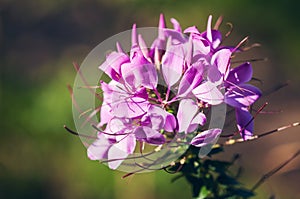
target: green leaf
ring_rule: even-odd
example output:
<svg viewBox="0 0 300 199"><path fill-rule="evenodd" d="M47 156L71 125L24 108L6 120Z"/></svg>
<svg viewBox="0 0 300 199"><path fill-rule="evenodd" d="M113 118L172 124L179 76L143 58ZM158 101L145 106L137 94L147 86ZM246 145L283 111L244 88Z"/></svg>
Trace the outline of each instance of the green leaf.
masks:
<svg viewBox="0 0 300 199"><path fill-rule="evenodd" d="M200 191L200 196L197 198L202 199L204 199L208 196L209 192L209 190L207 190L206 186L203 186Z"/></svg>

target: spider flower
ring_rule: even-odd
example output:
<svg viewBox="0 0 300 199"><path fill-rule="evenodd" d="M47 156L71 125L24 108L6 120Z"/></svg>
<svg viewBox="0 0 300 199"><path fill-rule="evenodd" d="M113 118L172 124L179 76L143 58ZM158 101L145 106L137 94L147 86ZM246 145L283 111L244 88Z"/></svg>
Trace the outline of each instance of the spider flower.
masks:
<svg viewBox="0 0 300 199"><path fill-rule="evenodd" d="M229 46L222 46L222 34L217 30L211 29L212 17L209 16L206 30L201 32L194 26L183 30L177 20L171 19L173 29L166 28L164 16L161 14L159 19L158 36L148 48L141 35L138 35L136 25L133 25L131 39L131 48L129 53L124 52L120 44L116 44L116 50L107 55L106 60L98 67L112 79L109 83L101 82L101 88L103 92L103 100L100 113L100 125L104 130L98 132L97 139L88 147L88 157L93 160L107 160L109 167L116 170L126 158L134 152L138 142L160 147L170 142L170 137L175 139L178 134L187 136L194 135L188 143L198 147L202 147L216 142L223 129L216 128L203 129L207 119L204 110L223 103L235 108L237 125L242 137L246 140L252 135L253 129L252 117L248 109L261 95L260 90L248 83L252 77L252 68L249 62L231 69L231 56L239 50ZM160 79L163 83L159 84Z"/></svg>

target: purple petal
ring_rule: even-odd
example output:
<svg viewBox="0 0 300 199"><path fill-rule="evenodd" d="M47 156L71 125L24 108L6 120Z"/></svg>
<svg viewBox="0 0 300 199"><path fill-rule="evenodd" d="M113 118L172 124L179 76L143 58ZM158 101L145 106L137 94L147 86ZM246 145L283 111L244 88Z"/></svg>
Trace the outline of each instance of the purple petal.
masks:
<svg viewBox="0 0 300 199"><path fill-rule="evenodd" d="M127 128L128 125L127 124L126 119L121 118L113 117L109 122L107 125L107 128L106 128L108 132L113 133L117 133L122 131ZM129 120L128 118L127 120Z"/></svg>
<svg viewBox="0 0 300 199"><path fill-rule="evenodd" d="M195 96L199 99L209 104L213 105L217 105L222 103L224 99L224 97L220 90L216 87L216 85L208 81L202 84L201 84L192 91Z"/></svg>
<svg viewBox="0 0 300 199"><path fill-rule="evenodd" d="M112 112L113 115L117 117L121 117L134 118L142 115L146 113L149 107L149 102L146 100L142 98L136 97L122 97L124 98L119 98L117 102L111 104Z"/></svg>
<svg viewBox="0 0 300 199"><path fill-rule="evenodd" d="M153 42L151 46L149 54L151 58L152 57L153 57L155 53L155 49L157 48L157 50L160 54L161 55L164 51L166 48L166 32L165 34L166 29L164 28L159 28L158 31L158 36Z"/></svg>
<svg viewBox="0 0 300 199"><path fill-rule="evenodd" d="M166 28L164 15L162 14L160 14L160 16L158 28L159 28L158 37L159 39L164 40L165 38L164 33L164 29Z"/></svg>
<svg viewBox="0 0 300 199"><path fill-rule="evenodd" d="M242 109L237 108L236 111L236 118L238 130L240 131L241 137L245 140L249 139L253 135L254 123L252 119L252 116L246 108L240 108Z"/></svg>
<svg viewBox="0 0 300 199"><path fill-rule="evenodd" d="M131 35L131 39L132 47L133 47L138 45L137 40L137 35L136 24L133 24Z"/></svg>
<svg viewBox="0 0 300 199"><path fill-rule="evenodd" d="M227 83L228 81L227 85L238 85L244 83L245 83L251 80L253 73L252 67L250 63L248 62L247 62L231 70L230 71L226 79Z"/></svg>
<svg viewBox="0 0 300 199"><path fill-rule="evenodd" d="M111 79L118 81L121 77L121 65L129 62L129 57L125 54L124 53L112 52L107 57L104 63L99 66L99 70L100 69L106 73Z"/></svg>
<svg viewBox="0 0 300 199"><path fill-rule="evenodd" d="M188 133L193 132L197 129L199 125L203 126L206 122L206 116L201 112L197 114L193 119L190 124L189 128L187 130Z"/></svg>
<svg viewBox="0 0 300 199"><path fill-rule="evenodd" d="M208 67L207 76L208 80L213 83L217 85L219 85L223 82L222 73L221 73L216 65L212 65Z"/></svg>
<svg viewBox="0 0 300 199"><path fill-rule="evenodd" d="M195 56L199 55L203 56L204 54L204 56L209 54L211 49L210 50L210 45L208 41L200 35L196 34L190 34L191 39L192 37L193 45L193 55Z"/></svg>
<svg viewBox="0 0 300 199"><path fill-rule="evenodd" d="M170 37L172 38L172 42L170 43L175 44L182 44L186 42L188 41L186 40L188 40L186 36L180 32L179 32L175 30L169 29L165 29L164 32L166 37L170 38Z"/></svg>
<svg viewBox="0 0 300 199"><path fill-rule="evenodd" d="M133 63L123 64L121 69L123 77L128 86L134 90L138 89L139 87L143 86L150 89L156 88L158 82L158 78L155 66L151 63L149 62L143 57L140 61L136 60L137 61L133 61ZM138 59L140 58L135 58Z"/></svg>
<svg viewBox="0 0 300 199"><path fill-rule="evenodd" d="M125 92L115 85L121 85L112 80L109 84L108 84L102 81L101 82L101 88L103 92L103 102L101 107L100 116L100 124L98 125L102 126L110 121L114 116L111 108L111 104L115 104L118 100L119 102L119 96L126 95Z"/></svg>
<svg viewBox="0 0 300 199"><path fill-rule="evenodd" d="M178 109L177 115L179 130L177 131L188 133L187 130L189 129L191 122L198 111L198 107L196 103L191 99L183 99L182 101L181 99Z"/></svg>
<svg viewBox="0 0 300 199"><path fill-rule="evenodd" d="M134 133L137 140L145 142L149 144L157 145L164 144L165 142L165 138L162 134L155 130L149 127L143 126L144 127L139 127L135 129Z"/></svg>
<svg viewBox="0 0 300 199"><path fill-rule="evenodd" d="M163 129L165 121L165 120L164 116L159 114L153 113L147 116L150 118L151 123L150 127L154 130L159 130Z"/></svg>
<svg viewBox="0 0 300 199"><path fill-rule="evenodd" d="M140 45L140 48L142 52L144 57L148 59L150 59L149 57L149 53L148 48L143 38L142 39L142 35L139 34L138 37L138 41Z"/></svg>
<svg viewBox="0 0 300 199"><path fill-rule="evenodd" d="M103 103L105 103L109 105L113 102L117 100L121 96L127 96L128 94L126 93L124 88L123 85L115 81L110 81L109 84L105 83L106 82L101 81L101 88L103 92L103 99L104 97Z"/></svg>
<svg viewBox="0 0 300 199"><path fill-rule="evenodd" d="M106 116L104 115L105 111L102 115L104 119L104 121L107 121L112 118L109 116L112 115L118 117L124 117L133 118L142 115L146 113L149 107L149 103L147 99L143 98L138 95L136 97L133 95L127 92L123 85L114 81L112 81L108 84L104 83L106 82L101 82L101 86L103 93L104 97L103 104L110 107L110 110L104 109L106 112L106 110L110 112L110 115ZM143 96L143 93L138 93L142 96ZM142 92L141 90L137 90L137 92L141 91Z"/></svg>
<svg viewBox="0 0 300 199"><path fill-rule="evenodd" d="M212 40L211 44L213 49L217 49L220 44L222 40L222 35L219 31L215 30L211 30L212 38ZM206 31L201 34L204 38L208 39L207 37L207 33Z"/></svg>
<svg viewBox="0 0 300 199"><path fill-rule="evenodd" d="M163 129L167 131L172 132L176 127L176 121L175 117L171 114L167 112L163 109L157 106L153 105L152 104L149 108L148 112L144 117L143 115L142 121L144 124L150 127L155 130L159 131Z"/></svg>
<svg viewBox="0 0 300 199"><path fill-rule="evenodd" d="M203 68L202 63L196 63L187 70L184 74L180 82L178 90L178 96L181 97L187 96L193 89L199 85L202 80L203 70ZM200 65L197 65L198 64Z"/></svg>
<svg viewBox="0 0 300 199"><path fill-rule="evenodd" d="M188 41L189 42L187 42L183 45L185 57L185 62L188 68L190 66L192 61L193 55L193 42L191 36ZM185 66L184 71L186 71L186 67Z"/></svg>
<svg viewBox="0 0 300 199"><path fill-rule="evenodd" d="M227 75L230 62L230 58L232 54L231 50L229 49L220 49L222 50L218 50L212 57L211 62L212 66L214 63L218 68L218 69L221 73L223 75L226 77L226 75Z"/></svg>
<svg viewBox="0 0 300 199"><path fill-rule="evenodd" d="M136 90L135 91L133 95L135 97L143 98L144 99L148 99L148 96L147 89L143 87L140 88Z"/></svg>
<svg viewBox="0 0 300 199"><path fill-rule="evenodd" d="M189 34L193 33L191 34L196 34L200 35L200 33L196 26L191 26L193 27L189 27L184 30L184 33L191 33Z"/></svg>
<svg viewBox="0 0 300 199"><path fill-rule="evenodd" d="M173 132L177 125L176 118L174 117L175 116L169 113L167 113L165 120L164 130L166 130L168 132Z"/></svg>
<svg viewBox="0 0 300 199"><path fill-rule="evenodd" d="M101 133L99 133L96 140L88 147L87 152L88 158L92 160L98 160L107 159L108 155L108 151L112 144L112 142L106 137Z"/></svg>
<svg viewBox="0 0 300 199"><path fill-rule="evenodd" d="M160 16L158 28L158 36L153 42L151 46L149 55L153 58L156 51L157 48L157 52L160 51L165 50L166 44L166 39L165 32L166 28L164 15L162 14L160 14Z"/></svg>
<svg viewBox="0 0 300 199"><path fill-rule="evenodd" d="M163 76L168 87L170 87L176 83L180 78L181 77L184 65L184 53L181 45L171 45L169 39L166 51L162 59L162 70Z"/></svg>
<svg viewBox="0 0 300 199"><path fill-rule="evenodd" d="M226 103L231 106L239 108L244 107L250 106L251 105L260 98L261 94L261 92L257 87L247 84L241 84L243 85L236 86L232 86L228 88L227 87L227 92L225 94L225 103Z"/></svg>
<svg viewBox="0 0 300 199"><path fill-rule="evenodd" d="M133 153L136 145L136 140L133 134L129 135L126 135L126 137L124 137L116 143L112 145L108 152L108 165L110 169L117 169L120 165L126 158L128 155Z"/></svg>
<svg viewBox="0 0 300 199"><path fill-rule="evenodd" d="M118 52L120 53L124 53L125 55L125 52L122 47L120 43L118 42L116 42L116 47Z"/></svg>
<svg viewBox="0 0 300 199"><path fill-rule="evenodd" d="M182 31L181 27L179 23L176 19L172 18L170 19L172 20L170 20L173 25L173 28L175 31L182 32Z"/></svg>
<svg viewBox="0 0 300 199"><path fill-rule="evenodd" d="M102 126L105 124L106 124L114 117L111 113L111 109L109 105L104 103L103 103L101 107L100 116L100 121L99 125Z"/></svg>
<svg viewBox="0 0 300 199"><path fill-rule="evenodd" d="M215 128L216 129L211 129L204 131L196 136L192 139L191 144L197 147L202 147L209 144L214 144L217 140L222 131L221 129Z"/></svg>
<svg viewBox="0 0 300 199"><path fill-rule="evenodd" d="M209 42L212 43L212 36L211 27L212 19L212 15L210 15L208 19L207 26L207 31L206 29L207 34L206 35Z"/></svg>

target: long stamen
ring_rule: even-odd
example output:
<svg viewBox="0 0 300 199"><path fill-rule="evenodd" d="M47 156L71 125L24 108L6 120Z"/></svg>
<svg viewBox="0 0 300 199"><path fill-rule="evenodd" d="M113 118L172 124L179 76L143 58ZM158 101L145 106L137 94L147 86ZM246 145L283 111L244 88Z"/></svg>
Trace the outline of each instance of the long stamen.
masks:
<svg viewBox="0 0 300 199"><path fill-rule="evenodd" d="M98 138L94 136L84 135L86 134L81 134L77 132L72 130L65 125L63 127L70 133L77 136L82 137L88 138L91 139L96 139Z"/></svg>
<svg viewBox="0 0 300 199"><path fill-rule="evenodd" d="M103 100L102 97L95 92L94 91L90 86L82 73L79 66L76 62L73 62L73 65L77 73L78 73L84 84L90 91L93 95L95 95L98 99L102 101Z"/></svg>
<svg viewBox="0 0 300 199"><path fill-rule="evenodd" d="M229 137L229 138L241 133L242 131L246 129L249 124L250 126L250 124L257 116L268 104L268 102L264 102L266 103L264 105L260 107L258 111L257 110L254 116L252 116L252 117L246 124L245 126L238 131L235 132L235 133L227 135L220 135L220 137ZM232 140L231 138L230 140Z"/></svg>
<svg viewBox="0 0 300 199"><path fill-rule="evenodd" d="M243 52L247 51L253 49L251 48L259 47L262 45L258 43L255 43L250 46L245 47L241 49Z"/></svg>
<svg viewBox="0 0 300 199"><path fill-rule="evenodd" d="M223 16L220 16L217 20L213 28L214 30L218 30L223 21Z"/></svg>
<svg viewBox="0 0 300 199"><path fill-rule="evenodd" d="M91 114L87 116L86 120L81 124L81 128L87 124L97 113L101 111L101 106L99 106L94 110L93 110Z"/></svg>
<svg viewBox="0 0 300 199"><path fill-rule="evenodd" d="M242 45L248 41L249 37L248 36L246 37L240 42L239 41L238 45L231 51L234 52L242 46L240 45Z"/></svg>
<svg viewBox="0 0 300 199"><path fill-rule="evenodd" d="M72 87L69 85L67 85L68 90L70 94L72 101L72 102L77 110L77 112L78 110L81 114L82 112L74 97L74 95Z"/></svg>
<svg viewBox="0 0 300 199"><path fill-rule="evenodd" d="M299 126L300 126L300 122L296 122L294 123L293 123L289 125L283 126L272 130L261 134L255 135L254 135L247 140L244 140L240 138L238 139L230 139L228 140L223 144L219 144L223 146L224 145L226 146L231 145L238 143L241 143L255 140L259 138L267 136L272 134L278 132L285 130L288 128Z"/></svg>
<svg viewBox="0 0 300 199"><path fill-rule="evenodd" d="M92 125L91 124L92 127L98 131L99 131L104 134L112 136L119 136L128 135L132 133L119 133L117 134L113 133L109 133L105 132L97 127L98 126Z"/></svg>
<svg viewBox="0 0 300 199"><path fill-rule="evenodd" d="M226 25L228 25L230 29L229 30L225 35L225 38L230 37L228 36L232 33L233 29L233 24L231 23L226 23Z"/></svg>
<svg viewBox="0 0 300 199"><path fill-rule="evenodd" d="M232 64L237 63L253 62L264 61L268 61L268 58L258 58L254 59L249 59L241 60L231 61Z"/></svg>
<svg viewBox="0 0 300 199"><path fill-rule="evenodd" d="M299 122L294 122L296 123L293 123L289 125L283 126L279 128L272 130L268 132L266 132L258 135L257 134L258 138L266 136L276 132L282 131L288 128L299 126L300 124Z"/></svg>

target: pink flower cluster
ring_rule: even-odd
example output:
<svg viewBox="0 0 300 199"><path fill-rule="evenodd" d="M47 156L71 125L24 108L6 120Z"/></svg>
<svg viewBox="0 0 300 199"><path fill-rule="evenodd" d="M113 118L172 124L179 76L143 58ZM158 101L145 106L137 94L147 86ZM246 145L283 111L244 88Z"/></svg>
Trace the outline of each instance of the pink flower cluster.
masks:
<svg viewBox="0 0 300 199"><path fill-rule="evenodd" d="M124 52L120 44L116 44L116 50L107 55L105 62L98 67L112 79L109 83L101 82L101 88L103 92L103 101L100 116L100 125L104 130L98 132L97 139L88 147L88 157L93 160L108 160L108 164L111 169L116 169L128 156L134 152L138 142L158 146L168 143L168 140L178 134L186 135L197 132L206 122L206 116L203 110L224 103L235 108L237 125L244 140L252 136L253 128L252 116L247 109L261 96L261 90L247 83L252 79L252 68L249 62L232 69L230 63L233 53L237 52L238 48L227 46L221 46L222 36L219 31L211 28L212 17L209 16L206 31L200 32L195 26L182 30L180 25L175 19L171 19L173 29L166 29L164 16L162 14L159 21L158 36L153 42L149 49L141 35L137 34L136 24L132 29L132 45L129 53ZM197 133L189 143L197 147L201 147L213 142L218 138L223 130L216 128Z"/></svg>

